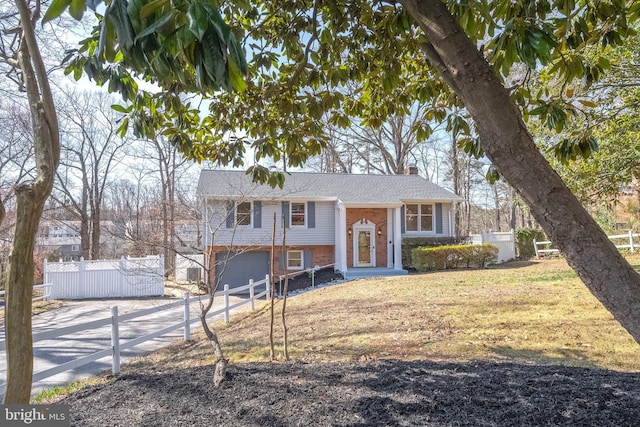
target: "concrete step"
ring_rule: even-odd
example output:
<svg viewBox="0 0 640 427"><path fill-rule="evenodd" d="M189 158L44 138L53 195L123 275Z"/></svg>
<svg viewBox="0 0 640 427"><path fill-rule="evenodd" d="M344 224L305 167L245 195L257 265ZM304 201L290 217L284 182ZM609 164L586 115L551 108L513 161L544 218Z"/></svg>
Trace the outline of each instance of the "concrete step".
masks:
<svg viewBox="0 0 640 427"><path fill-rule="evenodd" d="M407 270L399 270L384 268L352 268L343 273L344 278L348 280L359 278L383 277L392 276L400 276L409 274Z"/></svg>

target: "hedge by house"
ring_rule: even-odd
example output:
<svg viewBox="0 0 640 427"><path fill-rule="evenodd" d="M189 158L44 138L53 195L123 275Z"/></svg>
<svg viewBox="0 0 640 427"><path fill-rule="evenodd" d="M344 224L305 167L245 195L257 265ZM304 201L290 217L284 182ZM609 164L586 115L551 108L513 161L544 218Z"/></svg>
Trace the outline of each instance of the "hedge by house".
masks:
<svg viewBox="0 0 640 427"><path fill-rule="evenodd" d="M413 249L421 247L439 247L449 245L454 245L463 244L468 242L468 238L464 237L460 238L452 237L406 237L402 239L402 261L403 267L408 268L414 267L412 260L412 253Z"/></svg>
<svg viewBox="0 0 640 427"><path fill-rule="evenodd" d="M498 251L498 247L489 243L480 245L459 245L436 247L423 247L412 249L412 265L420 272L448 269L463 267L484 267L497 261Z"/></svg>

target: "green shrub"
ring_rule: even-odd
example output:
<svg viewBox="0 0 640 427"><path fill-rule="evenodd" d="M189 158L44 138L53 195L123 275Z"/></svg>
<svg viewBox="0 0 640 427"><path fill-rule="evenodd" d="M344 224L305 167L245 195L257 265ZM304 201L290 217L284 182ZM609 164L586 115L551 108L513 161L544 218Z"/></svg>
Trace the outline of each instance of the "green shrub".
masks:
<svg viewBox="0 0 640 427"><path fill-rule="evenodd" d="M539 229L535 228L521 228L516 231L515 234L516 245L519 258L522 259L527 259L535 256L535 251L533 243L533 240L542 241L547 240L545 235L543 231Z"/></svg>
<svg viewBox="0 0 640 427"><path fill-rule="evenodd" d="M402 240L402 263L405 268L409 268L414 267L412 260L412 250L419 247L440 247L448 245L454 245L462 243L467 240L463 238L447 237L432 237L428 238L420 237L407 237Z"/></svg>
<svg viewBox="0 0 640 427"><path fill-rule="evenodd" d="M497 261L498 249L495 245L488 244L480 245L458 245L435 247L424 247L414 248L411 253L412 257L412 265L420 272L448 269L463 267L484 267Z"/></svg>

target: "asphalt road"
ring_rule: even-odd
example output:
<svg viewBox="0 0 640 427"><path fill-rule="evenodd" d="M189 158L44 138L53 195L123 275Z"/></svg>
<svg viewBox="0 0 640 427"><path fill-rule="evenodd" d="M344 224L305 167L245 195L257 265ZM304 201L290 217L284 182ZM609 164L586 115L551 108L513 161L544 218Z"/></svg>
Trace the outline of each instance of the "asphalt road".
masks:
<svg viewBox="0 0 640 427"><path fill-rule="evenodd" d="M162 298L64 301L61 307L33 316L33 334L110 317L110 306L117 306L119 315L155 307L160 308L164 305L180 300L179 298ZM84 331L50 340L34 342L34 374L104 349L111 346L111 325L106 325L98 328ZM179 306L168 310L155 312L150 315L119 323L120 343L145 335L183 320L183 307ZM111 370L111 355L85 365L36 382L32 386L32 393L36 394L42 390L69 383L98 373L105 370ZM140 344L134 348L121 351L121 364L131 358L143 355L183 337L183 329L179 328L169 334ZM6 378L6 351L0 351L0 395L4 394L4 385ZM190 315L192 319L198 317L199 309L197 301L192 300ZM223 307L223 298L216 298L211 312ZM201 328L198 321L190 326L192 332ZM248 303L232 311L242 311L249 310ZM230 305L241 300L236 297L230 297ZM0 339L4 339L4 325L0 330ZM222 319L222 315L211 317L211 321Z"/></svg>

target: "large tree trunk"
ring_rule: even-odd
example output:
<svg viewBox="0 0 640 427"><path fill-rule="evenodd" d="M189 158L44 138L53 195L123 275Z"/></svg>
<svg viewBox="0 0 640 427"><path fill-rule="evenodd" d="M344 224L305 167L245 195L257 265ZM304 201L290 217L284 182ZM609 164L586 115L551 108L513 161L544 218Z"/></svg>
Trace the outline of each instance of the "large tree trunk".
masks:
<svg viewBox="0 0 640 427"><path fill-rule="evenodd" d="M401 0L425 33L429 41L424 50L431 64L463 101L476 123L482 146L493 164L526 202L533 215L585 284L631 335L640 343L640 277L626 261L538 150L522 119L521 114L511 101L509 95L487 63L442 2L437 0Z"/></svg>
<svg viewBox="0 0 640 427"><path fill-rule="evenodd" d="M16 187L17 205L17 214L14 243L11 252L7 280L5 323L7 367L7 374L4 400L5 404L29 404L31 390L33 363L31 316L34 271L33 250L37 231L44 204L51 191L60 153L58 123L47 75L36 40L34 28L39 16L33 16L25 0L15 0L22 26L21 42L18 57L19 66L22 72L32 120L34 150L37 174L34 180L28 184L22 184Z"/></svg>
<svg viewBox="0 0 640 427"><path fill-rule="evenodd" d="M31 186L25 184L16 188L17 204L15 236L11 253L7 281L6 322L7 360L8 368L4 403L28 403L30 398L33 366L32 348L31 317L33 292L34 268L33 252L35 241L33 237L38 231L39 219L44 207L44 200L36 195Z"/></svg>

